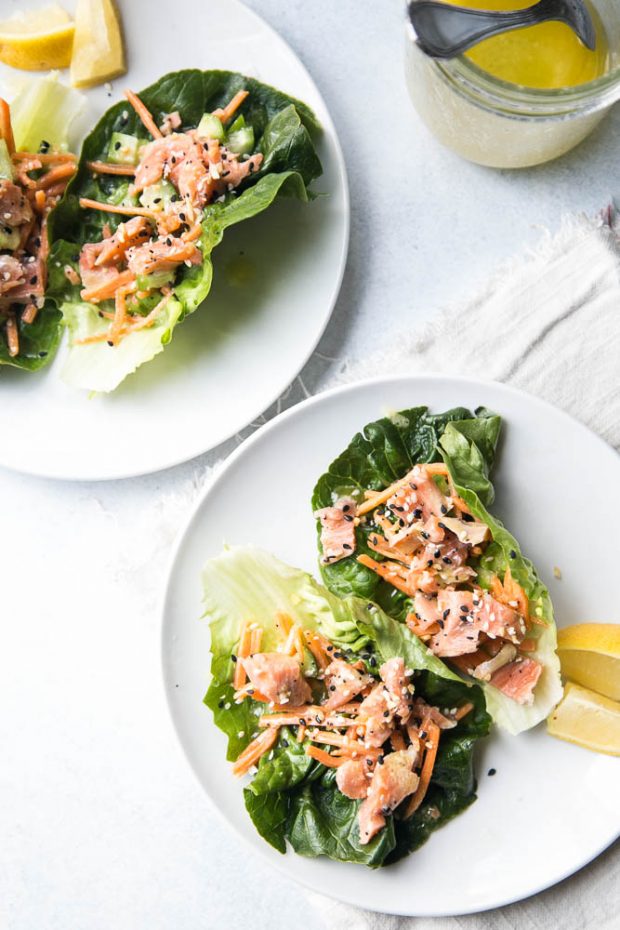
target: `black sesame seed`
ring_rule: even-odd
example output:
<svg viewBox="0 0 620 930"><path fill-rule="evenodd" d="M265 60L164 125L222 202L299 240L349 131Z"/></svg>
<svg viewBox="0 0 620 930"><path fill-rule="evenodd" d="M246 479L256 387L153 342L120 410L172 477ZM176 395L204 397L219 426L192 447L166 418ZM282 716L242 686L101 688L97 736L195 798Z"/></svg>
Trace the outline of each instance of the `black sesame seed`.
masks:
<svg viewBox="0 0 620 930"><path fill-rule="evenodd" d="M385 710L383 713L384 718L388 718L390 715L389 711Z"/></svg>
<svg viewBox="0 0 620 930"><path fill-rule="evenodd" d="M336 686L334 685L330 685L329 687L329 691L332 692L336 691Z"/></svg>
<svg viewBox="0 0 620 930"><path fill-rule="evenodd" d="M440 509L442 514L445 515L448 513L448 509L445 505L441 505Z"/></svg>
<svg viewBox="0 0 620 930"><path fill-rule="evenodd" d="M463 613L468 613L469 609L466 605L462 605L461 604L460 609Z"/></svg>
<svg viewBox="0 0 620 930"><path fill-rule="evenodd" d="M347 543L343 543L343 549L346 550L350 551L352 548L352 546L351 545Z"/></svg>
<svg viewBox="0 0 620 930"><path fill-rule="evenodd" d="M450 558L446 556L442 558L442 560L444 563L449 565L452 564L452 559L450 559Z"/></svg>
<svg viewBox="0 0 620 930"><path fill-rule="evenodd" d="M120 141L116 141L114 147L115 150L119 150L121 146L121 145Z"/></svg>
<svg viewBox="0 0 620 930"><path fill-rule="evenodd" d="M450 608L449 608L443 611L443 619L446 620L450 613Z"/></svg>
<svg viewBox="0 0 620 930"><path fill-rule="evenodd" d="M427 735L427 731L423 730L421 730L419 734L419 738L423 740L426 739Z"/></svg>
<svg viewBox="0 0 620 930"><path fill-rule="evenodd" d="M422 511L420 508L416 508L413 512L413 517L416 519L420 519L422 515Z"/></svg>
<svg viewBox="0 0 620 930"><path fill-rule="evenodd" d="M496 773L496 769L494 768L490 768L488 771L488 776L494 776Z"/></svg>
<svg viewBox="0 0 620 930"><path fill-rule="evenodd" d="M218 706L221 710L224 706L224 702L225 703L223 699L218 702Z"/></svg>
<svg viewBox="0 0 620 930"><path fill-rule="evenodd" d="M471 523L469 522L474 522L474 518L471 514L467 513L463 513L461 518L464 522Z"/></svg>
<svg viewBox="0 0 620 930"><path fill-rule="evenodd" d="M232 662L235 663L238 661L237 656L233 654L231 654L231 658L230 656Z"/></svg>
<svg viewBox="0 0 620 930"><path fill-rule="evenodd" d="M517 554L515 550L510 550L510 558L512 559L516 558Z"/></svg>
<svg viewBox="0 0 620 930"><path fill-rule="evenodd" d="M378 764L383 765L384 763L384 758L381 754L381 756L379 756L377 760Z"/></svg>
<svg viewBox="0 0 620 930"><path fill-rule="evenodd" d="M354 519L352 515L348 514L344 514L344 520L348 522L353 522Z"/></svg>
<svg viewBox="0 0 620 930"><path fill-rule="evenodd" d="M444 620L442 619L438 619L437 622L440 628L443 629L445 625Z"/></svg>
<svg viewBox="0 0 620 930"><path fill-rule="evenodd" d="M434 553L434 557L435 559L439 559L441 555L441 552L438 548Z"/></svg>

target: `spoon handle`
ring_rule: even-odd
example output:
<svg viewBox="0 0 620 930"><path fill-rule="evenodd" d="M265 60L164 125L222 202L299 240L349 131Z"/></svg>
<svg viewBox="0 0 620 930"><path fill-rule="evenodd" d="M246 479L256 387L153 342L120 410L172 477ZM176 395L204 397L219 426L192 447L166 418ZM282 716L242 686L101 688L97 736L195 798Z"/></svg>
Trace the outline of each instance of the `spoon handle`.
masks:
<svg viewBox="0 0 620 930"><path fill-rule="evenodd" d="M535 6L516 11L503 12L474 10L450 5L434 0L413 0L408 7L409 17L415 33L418 45L428 55L435 58L450 58L465 51L482 40L497 34L540 22L540 15Z"/></svg>

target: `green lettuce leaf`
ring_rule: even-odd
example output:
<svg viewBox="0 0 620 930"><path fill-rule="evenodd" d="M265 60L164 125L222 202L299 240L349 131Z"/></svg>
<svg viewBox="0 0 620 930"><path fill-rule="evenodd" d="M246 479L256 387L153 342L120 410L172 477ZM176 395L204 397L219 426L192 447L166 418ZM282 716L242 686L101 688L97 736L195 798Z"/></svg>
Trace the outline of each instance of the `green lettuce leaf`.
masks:
<svg viewBox="0 0 620 930"><path fill-rule="evenodd" d="M290 731L283 729L273 750L261 759L257 773L244 792L245 805L260 835L283 853L288 839L295 852L309 856L325 855L337 860L377 867L402 857L425 841L431 833L475 799L473 753L475 740L487 734L490 722L481 688L463 683L406 628L369 602L352 596L342 601L304 572L291 567L258 548L230 548L206 564L203 575L205 615L210 621L212 661L210 685L204 700L214 713L215 723L229 736L227 758L234 760L257 733L256 716L264 711L264 706L247 700L236 706L232 700L234 665L230 657L237 645L242 622L250 618L264 629L262 650L275 650L280 641L274 622L276 612L284 612L306 629L318 630L348 654L358 654L374 672L387 659L400 655L413 670L416 692L439 707L449 708L470 700L475 708L452 730L443 732L430 791L424 803L409 821L389 817L388 825L368 846L360 843L357 819L360 802L346 798L336 787L334 773L309 757Z"/></svg>
<svg viewBox="0 0 620 930"><path fill-rule="evenodd" d="M544 719L561 696L558 661L555 654L556 634L551 601L531 562L522 556L518 543L486 509L494 500L494 490L490 478L501 430L501 418L484 407L472 413L464 408L456 408L443 414L431 415L425 406L403 411L369 424L353 438L346 449L317 481L312 498L313 511L329 506L342 496L350 496L361 503L365 489L382 490L406 474L416 463L445 461L458 492L469 505L474 515L489 527L493 541L488 547L479 570L480 583L488 588L492 573L503 575L509 563L515 578L524 588L540 619L545 622L532 657L541 662L543 669L532 706L521 706L488 684L483 684L489 711L498 724L513 733L528 729ZM373 600L391 617L403 622L413 607L411 599L364 566L353 555L333 564L321 567L322 577L329 590L340 596L355 595ZM356 528L356 554L366 553L377 559L376 553L367 546L367 538L374 530L363 524ZM317 527L320 548L320 522Z"/></svg>
<svg viewBox="0 0 620 930"><path fill-rule="evenodd" d="M226 229L266 210L278 196L291 196L306 202L310 196L308 185L323 172L311 136L320 128L311 110L302 103L262 83L232 72L187 70L166 75L139 95L159 123L165 114L178 110L185 130L196 126L203 114L224 105L242 88L250 92L240 111L255 134L255 153L263 153L263 163L236 192L228 193L223 202L210 204L204 209L200 247L205 260L198 266L178 268L173 296L152 327L129 335L118 346L110 347L104 342L79 345L78 340L96 335L105 329L105 322L98 315L99 309L112 309L112 304L89 305L80 300L79 289L69 283L64 274L53 273L69 265L76 270L80 247L86 242L100 241L104 222L114 229L126 217L79 208L80 197L116 204L130 201L127 178L93 174L87 167L87 161L106 160L111 133L119 131L146 139L149 135L127 102L119 102L109 109L84 141L77 173L50 219L50 278L48 293L61 312L70 337L70 348L62 379L75 387L104 392L114 390L128 375L160 352L170 342L175 326L204 302L210 290L213 274L211 254L220 242ZM147 313L151 305L139 308Z"/></svg>
<svg viewBox="0 0 620 930"><path fill-rule="evenodd" d="M480 583L489 588L493 574L502 578L508 566L512 575L523 588L529 600L531 609L544 626L537 627L536 649L530 656L542 664L543 670L535 691L535 702L529 706L519 705L488 683L484 687L489 711L498 724L512 733L518 733L536 725L546 718L562 696L559 660L556 653L557 635L551 599L548 591L539 578L532 562L523 556L518 542L484 506L478 489L483 481L480 471L475 470L481 454L475 437L459 423L448 424L440 440L441 453L449 469L458 494L465 500L474 516L489 527L493 541L487 548L478 568Z"/></svg>

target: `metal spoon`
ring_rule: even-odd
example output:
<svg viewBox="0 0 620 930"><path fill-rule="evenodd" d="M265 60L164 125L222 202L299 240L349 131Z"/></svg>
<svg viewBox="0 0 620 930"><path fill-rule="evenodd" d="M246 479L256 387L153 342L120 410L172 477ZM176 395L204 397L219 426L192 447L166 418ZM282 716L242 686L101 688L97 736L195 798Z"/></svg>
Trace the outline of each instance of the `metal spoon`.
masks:
<svg viewBox="0 0 620 930"><path fill-rule="evenodd" d="M540 0L531 7L514 11L485 11L455 6L435 0L411 0L408 7L408 13L418 45L426 54L434 58L453 58L485 39L498 34L551 20L563 22L573 29L580 40L587 48L594 50L596 45L596 35L592 18L583 0Z"/></svg>

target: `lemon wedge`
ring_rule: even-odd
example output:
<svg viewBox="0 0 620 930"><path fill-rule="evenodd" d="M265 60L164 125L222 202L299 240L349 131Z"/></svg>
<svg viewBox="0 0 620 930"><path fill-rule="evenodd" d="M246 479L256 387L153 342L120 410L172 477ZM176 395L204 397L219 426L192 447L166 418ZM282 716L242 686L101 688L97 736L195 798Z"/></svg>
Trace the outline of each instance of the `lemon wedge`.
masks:
<svg viewBox="0 0 620 930"><path fill-rule="evenodd" d="M118 11L113 0L78 0L75 15L75 35L71 65L71 82L76 87L87 87L113 79L126 71L124 47Z"/></svg>
<svg viewBox="0 0 620 930"><path fill-rule="evenodd" d="M547 728L550 735L594 751L620 757L620 703L570 682L565 686L564 696L547 720Z"/></svg>
<svg viewBox="0 0 620 930"><path fill-rule="evenodd" d="M54 69L67 67L71 60L74 35L74 25L68 13L60 5L55 4L35 11L19 12L10 18L0 22L0 61L15 68L29 71Z"/></svg>
<svg viewBox="0 0 620 930"><path fill-rule="evenodd" d="M564 678L591 689L616 701L620 701L620 624L585 623L574 625L558 631L558 653Z"/></svg>

